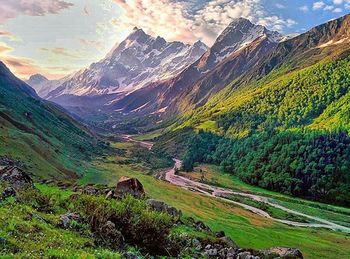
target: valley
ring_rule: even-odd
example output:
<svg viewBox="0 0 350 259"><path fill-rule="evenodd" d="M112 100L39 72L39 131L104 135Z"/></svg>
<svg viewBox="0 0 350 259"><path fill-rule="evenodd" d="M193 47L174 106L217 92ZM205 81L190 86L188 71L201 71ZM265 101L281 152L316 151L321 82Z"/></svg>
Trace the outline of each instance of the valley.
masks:
<svg viewBox="0 0 350 259"><path fill-rule="evenodd" d="M334 252L346 258L350 254L348 234L350 213L349 209L301 200L247 185L240 181L234 180L227 175L222 175L217 170L205 169L208 174L216 173L209 179L208 184L194 182L185 178L179 181L175 181L171 184L159 179L162 174L166 172L168 179L173 177L174 168L166 171L161 169L149 174L145 166L133 167L129 170L126 166L121 172L113 161L107 163L101 162L95 165L98 172L81 179L82 183L97 183L113 185L123 175L137 177L144 185L148 193L155 198L160 198L164 201L182 210L185 215L201 219L212 228L217 230L223 228L228 235L240 245L244 247L252 247L259 249L266 247L281 245L300 248L306 258L329 258ZM266 212L258 208L258 212L253 207L243 203L236 203L228 199L217 198L207 191L214 189L220 190L225 189L247 195L255 195L273 200L277 204L291 208L298 213L314 217L321 221L311 220L312 224L300 222L293 226L285 222L266 217ZM136 139L139 138L144 139L140 136L133 136L133 141L115 143L119 147L140 146ZM201 175L197 169L195 173L191 173L187 176L199 180ZM142 147L146 152L150 152L147 147ZM224 182L216 182L213 178ZM340 227L333 230L334 225ZM179 160L177 160L177 167L179 167ZM180 173L186 176L188 173ZM198 185L203 187L198 189ZM323 221L328 223L319 223ZM260 210L263 215L259 214ZM185 189L181 188L185 185ZM337 242L336 246L333 242Z"/></svg>
<svg viewBox="0 0 350 259"><path fill-rule="evenodd" d="M290 19L278 24L279 16L259 20L248 14L220 16L220 24L215 24L214 16L204 25L196 19L202 15L200 8L187 13L176 11L176 15L185 15L185 22L177 24L173 37L162 37L157 35L169 34L167 26L159 31L156 23L141 29L133 24L137 16L132 9L145 10L144 2L113 1L128 12L115 13L106 24L94 22L96 29L89 37L106 34L104 26L119 26L122 21L113 16L133 15L126 26L98 40L78 39L75 34L65 41L54 41L63 45L74 40L74 49L69 50L62 47L32 49L40 59L47 58L42 69L30 58L21 63L1 53L12 53L18 46L0 45L0 256L6 258L116 258L137 259L148 258L289 259L350 258L350 13L328 21L323 16L318 25L307 26L296 33L288 34L282 31L298 25ZM23 12L42 20L46 15L39 1L35 0L20 7L37 13ZM313 2L312 11L330 10L340 14L339 8ZM54 65L56 54L72 61L72 68L63 60ZM65 1L52 1L62 8L77 8ZM85 19L96 18L85 5L83 9ZM0 30L0 38L6 37L8 45L16 41ZM333 5L342 5L347 11L349 2L333 1ZM23 67L30 76L26 81L19 72ZM152 11L143 14L144 22L151 16L156 14ZM166 23L177 22L165 12ZM60 10L48 9L50 16L58 15ZM221 0L219 9L232 4ZM259 8L255 16L266 16ZM183 6L175 0L171 7ZM113 8L105 6L101 15ZM111 36L119 37L111 46ZM304 14L312 9L304 6ZM16 15L2 19L16 19Z"/></svg>

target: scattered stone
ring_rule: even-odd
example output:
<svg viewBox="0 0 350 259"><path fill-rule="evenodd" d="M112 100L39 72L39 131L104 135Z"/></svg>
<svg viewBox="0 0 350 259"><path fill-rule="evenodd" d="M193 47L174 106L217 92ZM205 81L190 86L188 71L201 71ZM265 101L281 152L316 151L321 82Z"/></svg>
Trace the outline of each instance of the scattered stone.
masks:
<svg viewBox="0 0 350 259"><path fill-rule="evenodd" d="M12 187L6 187L2 193L1 196L3 198L14 197L16 196L16 192L14 188Z"/></svg>
<svg viewBox="0 0 350 259"><path fill-rule="evenodd" d="M99 189L93 186L86 186L82 191L83 194L92 195L99 195L100 193Z"/></svg>
<svg viewBox="0 0 350 259"><path fill-rule="evenodd" d="M192 242L192 246L197 250L201 250L202 249L202 245L200 241L197 239L193 239Z"/></svg>
<svg viewBox="0 0 350 259"><path fill-rule="evenodd" d="M21 169L15 166L8 166L0 170L0 181L5 183L12 187L16 190L21 190L34 187L33 182L30 176Z"/></svg>
<svg viewBox="0 0 350 259"><path fill-rule="evenodd" d="M129 194L137 198L141 198L145 193L143 186L138 179L134 178L131 178L124 176L119 179L119 180L116 187L115 192L118 197L122 197L128 194Z"/></svg>
<svg viewBox="0 0 350 259"><path fill-rule="evenodd" d="M300 250L295 248L278 247L274 247L267 250L262 251L263 254L268 257L276 255L277 257L284 258L303 259L303 256Z"/></svg>
<svg viewBox="0 0 350 259"><path fill-rule="evenodd" d="M209 232L212 230L201 221L198 221L194 223L193 226L197 229L201 231L204 231Z"/></svg>
<svg viewBox="0 0 350 259"><path fill-rule="evenodd" d="M114 190L113 192L112 190L108 192L105 197L106 199L110 199L114 197Z"/></svg>
<svg viewBox="0 0 350 259"><path fill-rule="evenodd" d="M241 252L237 255L237 259L255 259L255 256L251 255L251 253L247 251L243 252Z"/></svg>
<svg viewBox="0 0 350 259"><path fill-rule="evenodd" d="M109 221L106 222L106 223L99 228L97 232L100 237L102 242L106 245L112 248L121 248L124 243L124 238L120 231L116 228L116 226L113 222Z"/></svg>
<svg viewBox="0 0 350 259"><path fill-rule="evenodd" d="M69 228L73 227L74 222L80 224L82 223L82 219L80 215L77 213L67 213L62 215L61 214L58 225L61 227L65 228Z"/></svg>
<svg viewBox="0 0 350 259"><path fill-rule="evenodd" d="M238 245L229 237L225 236L223 237L222 237L219 239L222 243L224 246L232 248L238 248Z"/></svg>
<svg viewBox="0 0 350 259"><path fill-rule="evenodd" d="M127 252L123 254L123 258L128 259L139 259L142 257L139 257L139 256L132 252Z"/></svg>
<svg viewBox="0 0 350 259"><path fill-rule="evenodd" d="M16 166L22 168L26 168L25 164L22 161L13 159L7 156L0 156L0 166L5 166L3 167L10 166Z"/></svg>
<svg viewBox="0 0 350 259"><path fill-rule="evenodd" d="M157 211L166 213L170 215L175 218L179 218L182 216L182 212L173 207L172 207L161 201L153 199L148 199L146 202L152 209Z"/></svg>
<svg viewBox="0 0 350 259"><path fill-rule="evenodd" d="M220 232L216 232L215 235L218 239L219 238L225 237L225 232L223 231L218 231Z"/></svg>
<svg viewBox="0 0 350 259"><path fill-rule="evenodd" d="M204 255L210 257L215 257L219 254L218 253L217 249L213 248L215 249L210 249L205 251Z"/></svg>

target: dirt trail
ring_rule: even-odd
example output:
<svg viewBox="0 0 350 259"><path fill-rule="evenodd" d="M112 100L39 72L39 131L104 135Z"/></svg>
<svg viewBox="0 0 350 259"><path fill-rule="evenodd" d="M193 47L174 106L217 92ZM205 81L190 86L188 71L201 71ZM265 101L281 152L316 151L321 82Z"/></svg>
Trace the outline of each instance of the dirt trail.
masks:
<svg viewBox="0 0 350 259"><path fill-rule="evenodd" d="M182 160L174 159L175 163L174 167L165 172L165 180L175 185L213 197L223 200L230 203L238 205L250 211L263 217L267 218L289 225L299 227L307 227L326 228L345 232L350 233L350 228L331 222L327 220L305 214L285 207L272 202L270 198L259 195L240 192L236 192L228 189L197 182L181 176L175 174L177 168L181 168ZM258 208L238 202L226 198L224 197L228 195L237 195L249 198L256 201L265 203L269 205L295 215L299 215L317 222L319 223L305 223L286 220L278 219L273 217L266 212Z"/></svg>
<svg viewBox="0 0 350 259"><path fill-rule="evenodd" d="M256 214L266 218L292 226L299 227L305 227L324 228L350 233L350 228L337 224L321 218L305 214L285 207L275 203L269 198L264 196L241 192L236 192L229 189L214 186L194 181L182 176L176 174L177 169L181 168L182 161L178 159L174 159L175 164L174 167L162 173L162 180L163 179L174 185L206 195L212 197L240 206ZM301 216L313 220L319 223L305 223L286 220L278 219L273 217L267 212L255 207L225 198L229 195L238 195L243 197L247 197L255 201L262 202L291 214ZM153 143L145 141L139 141L132 139L132 135L125 135L122 137L128 141L138 143L149 150L153 148Z"/></svg>

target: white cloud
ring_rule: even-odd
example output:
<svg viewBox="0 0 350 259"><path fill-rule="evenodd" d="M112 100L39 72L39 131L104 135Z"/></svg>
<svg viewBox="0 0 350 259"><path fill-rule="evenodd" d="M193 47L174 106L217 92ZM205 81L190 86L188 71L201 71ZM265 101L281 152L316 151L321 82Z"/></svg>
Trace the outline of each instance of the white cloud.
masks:
<svg viewBox="0 0 350 259"><path fill-rule="evenodd" d="M317 10L322 9L327 5L322 1L316 1L318 2L314 2L313 5L313 10Z"/></svg>
<svg viewBox="0 0 350 259"><path fill-rule="evenodd" d="M43 16L50 13L52 14L56 14L62 10L73 6L73 4L66 1L60 0L0 0L0 24L5 22L9 19L15 18L20 15L39 16Z"/></svg>
<svg viewBox="0 0 350 259"><path fill-rule="evenodd" d="M305 12L305 13L309 11L309 7L306 5L302 6L299 8L299 9L304 12Z"/></svg>
<svg viewBox="0 0 350 259"><path fill-rule="evenodd" d="M334 9L334 6L332 5L329 5L325 6L323 10L328 11L330 11Z"/></svg>
<svg viewBox="0 0 350 259"><path fill-rule="evenodd" d="M342 8L336 8L332 11L335 13L341 13L343 11Z"/></svg>
<svg viewBox="0 0 350 259"><path fill-rule="evenodd" d="M297 23L290 19L284 19L276 15L270 15L264 8L260 0L212 0L203 5L199 10L191 11L192 1L156 0L114 0L123 11L122 16L112 22L121 29L130 29L135 26L142 28L149 33L162 36L169 40L178 40L192 42L200 38L209 45L213 43L218 34L235 18L243 17L248 19L255 23L269 27L267 28L281 31L287 27L293 26Z"/></svg>

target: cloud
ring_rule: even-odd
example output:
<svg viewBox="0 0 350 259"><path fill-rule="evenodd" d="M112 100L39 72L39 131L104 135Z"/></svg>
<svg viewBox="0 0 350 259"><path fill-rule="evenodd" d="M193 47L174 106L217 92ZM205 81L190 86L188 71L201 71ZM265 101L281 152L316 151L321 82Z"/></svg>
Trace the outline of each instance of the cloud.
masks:
<svg viewBox="0 0 350 259"><path fill-rule="evenodd" d="M168 40L178 40L188 42L193 42L199 38L211 45L219 33L235 18L244 17L250 19L252 22L268 26L271 29L282 30L287 27L293 26L297 22L290 20L286 20L276 15L269 15L265 10L260 0L214 0L208 1L203 5L198 8L193 8L193 1L157 0L113 0L123 11L122 15L118 18L112 20L112 23L121 30L129 30L135 26L140 27L150 34L163 36Z"/></svg>
<svg viewBox="0 0 350 259"><path fill-rule="evenodd" d="M298 9L305 13L309 11L309 7L306 5L302 6Z"/></svg>
<svg viewBox="0 0 350 259"><path fill-rule="evenodd" d="M66 57L74 59L79 59L81 58L76 51L72 51L65 48L60 47L56 47L54 48L40 48L39 50L41 51L48 52L55 55L60 56Z"/></svg>
<svg viewBox="0 0 350 259"><path fill-rule="evenodd" d="M2 54L10 52L14 49L13 48L9 46L4 43L1 43L0 41L0 54Z"/></svg>
<svg viewBox="0 0 350 259"><path fill-rule="evenodd" d="M5 22L9 19L15 18L20 15L37 16L43 16L47 14L58 14L61 10L69 8L74 5L72 3L61 0L0 0L0 24Z"/></svg>
<svg viewBox="0 0 350 259"><path fill-rule="evenodd" d="M316 1L318 2L314 2L313 5L313 10L317 10L322 9L327 5L322 1Z"/></svg>

